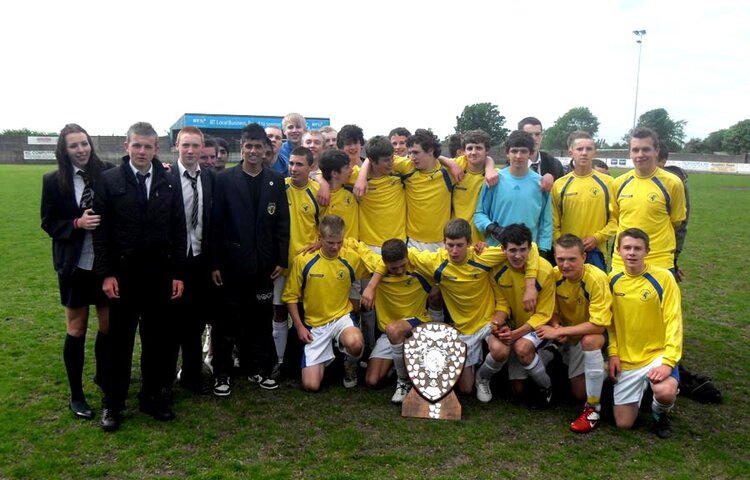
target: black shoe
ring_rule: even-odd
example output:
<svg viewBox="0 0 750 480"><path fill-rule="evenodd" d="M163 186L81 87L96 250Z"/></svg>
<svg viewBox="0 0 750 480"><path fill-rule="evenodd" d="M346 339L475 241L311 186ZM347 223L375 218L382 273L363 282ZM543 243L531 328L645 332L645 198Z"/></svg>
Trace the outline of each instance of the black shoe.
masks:
<svg viewBox="0 0 750 480"><path fill-rule="evenodd" d="M548 409L552 407L553 397L553 392L551 387L547 388L540 388L537 394L536 403L535 401L534 407L537 409Z"/></svg>
<svg viewBox="0 0 750 480"><path fill-rule="evenodd" d="M119 412L111 408L105 406L102 410L102 417L100 423L103 430L109 432L115 431L119 429L120 423L120 417Z"/></svg>
<svg viewBox="0 0 750 480"><path fill-rule="evenodd" d="M90 420L94 418L94 412L85 399L81 399L79 400L71 400L69 404L70 410L74 413L76 417L83 419Z"/></svg>
<svg viewBox="0 0 750 480"><path fill-rule="evenodd" d="M173 420L175 416L171 409L167 406L165 402L157 401L141 401L139 404L139 410L144 413L151 416L156 420L165 422Z"/></svg>
<svg viewBox="0 0 750 480"><path fill-rule="evenodd" d="M654 423L652 429L655 434L659 437L663 439L669 438L673 435L673 431L670 419L667 412L664 412L658 415L654 414Z"/></svg>

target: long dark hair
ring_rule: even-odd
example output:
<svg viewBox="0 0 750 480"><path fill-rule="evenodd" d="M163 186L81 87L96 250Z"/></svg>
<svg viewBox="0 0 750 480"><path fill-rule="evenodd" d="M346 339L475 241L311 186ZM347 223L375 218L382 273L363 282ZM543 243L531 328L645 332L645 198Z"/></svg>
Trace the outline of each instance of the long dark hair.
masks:
<svg viewBox="0 0 750 480"><path fill-rule="evenodd" d="M103 163L99 158L95 152L93 144L87 131L77 124L72 123L66 125L61 131L58 138L55 154L58 165L58 177L59 187L62 195L69 195L72 191L73 165L67 153L65 137L69 134L74 133L84 133L91 148L91 153L86 169L93 184L103 168Z"/></svg>

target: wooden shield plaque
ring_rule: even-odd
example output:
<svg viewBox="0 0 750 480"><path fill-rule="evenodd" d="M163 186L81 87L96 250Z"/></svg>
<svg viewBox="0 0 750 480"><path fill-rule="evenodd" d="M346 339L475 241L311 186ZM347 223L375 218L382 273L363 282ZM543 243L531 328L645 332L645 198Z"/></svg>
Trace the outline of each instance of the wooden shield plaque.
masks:
<svg viewBox="0 0 750 480"><path fill-rule="evenodd" d="M414 387L403 402L402 416L412 416L425 418L461 420L461 406L452 390L463 370L467 349L465 343L460 340L458 330L444 323L438 322L427 322L415 328L412 336L404 343L404 355L406 368Z"/></svg>

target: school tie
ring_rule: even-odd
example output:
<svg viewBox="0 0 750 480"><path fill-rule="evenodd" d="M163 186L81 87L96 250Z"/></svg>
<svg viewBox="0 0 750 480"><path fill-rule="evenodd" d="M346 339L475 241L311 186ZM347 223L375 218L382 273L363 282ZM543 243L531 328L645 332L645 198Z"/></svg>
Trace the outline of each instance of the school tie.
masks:
<svg viewBox="0 0 750 480"><path fill-rule="evenodd" d="M184 176L189 179L193 191L192 204L192 210L190 219L190 223L194 231L198 225L199 215L199 200L197 186L198 179L200 174L200 170L197 171L195 177L192 177L187 170L184 172Z"/></svg>
<svg viewBox="0 0 750 480"><path fill-rule="evenodd" d="M91 208L92 204L93 196L93 191L91 186L91 182L89 174L86 171L80 170L77 173L82 179L84 183L84 188L81 197L79 205L81 209L86 209Z"/></svg>
<svg viewBox="0 0 750 480"><path fill-rule="evenodd" d="M140 201L142 209L145 211L148 203L148 195L147 190L146 179L150 177L150 172L144 175L137 171L136 176L139 186Z"/></svg>

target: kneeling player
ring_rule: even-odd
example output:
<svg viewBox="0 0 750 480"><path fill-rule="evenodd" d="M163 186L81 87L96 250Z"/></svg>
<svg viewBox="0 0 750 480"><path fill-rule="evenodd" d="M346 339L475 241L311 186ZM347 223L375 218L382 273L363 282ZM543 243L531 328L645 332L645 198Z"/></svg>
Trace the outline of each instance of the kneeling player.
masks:
<svg viewBox="0 0 750 480"><path fill-rule="evenodd" d="M543 325L536 328L537 335L544 340L562 342L561 352L567 364L572 393L577 400L586 402L582 414L569 426L573 432L587 433L595 427L599 419L601 390L605 376L603 358L601 350L604 344L604 329L611 324L611 313L612 301L606 273L591 264L586 264L586 256L584 244L580 238L570 234L565 234L558 238L554 246L557 266L553 269L556 283L556 306L551 325Z"/></svg>
<svg viewBox="0 0 750 480"><path fill-rule="evenodd" d="M367 273L363 263L356 252L342 248L345 225L343 220L335 215L327 215L320 221L321 251L298 255L294 260L281 298L287 305L299 338L305 344L302 361L302 386L307 391L319 391L326 366L334 359L333 342L335 341L341 351L346 354L344 384L347 389L357 385L356 367L357 361L363 352L363 335L355 325L351 313L352 307L348 299L352 283ZM301 317L299 307L300 301L304 309L304 323Z"/></svg>
<svg viewBox="0 0 750 480"><path fill-rule="evenodd" d="M618 252L624 263L624 271L612 271L609 276L613 305L613 321L609 329L609 374L616 382L614 388L614 415L617 426L621 428L631 428L637 418L643 393L650 383L653 393L652 412L654 420L654 431L661 439L672 436L671 422L668 415L674 404L678 389L679 377L677 365L682 353L682 328L681 295L673 275L669 270L645 263L645 259L649 252L649 236L640 229L632 228L623 231L618 238Z"/></svg>
<svg viewBox="0 0 750 480"><path fill-rule="evenodd" d="M378 328L382 333L378 338L369 359L366 377L367 385L373 387L379 385L386 376L392 364L395 368L397 377L396 389L391 401L397 404L402 403L411 388L411 384L405 366L403 353L404 343L411 335L412 329L420 324L429 320L426 308L427 298L432 286L423 275L408 268L408 250L405 242L399 239L390 239L383 243L381 251L382 260L388 271L384 277L377 272L363 293L362 300L364 305L370 308L374 299L377 314ZM380 258L360 242L360 253L369 265ZM375 291L379 285L377 297Z"/></svg>
<svg viewBox="0 0 750 480"><path fill-rule="evenodd" d="M506 360L509 359L509 377L515 396L523 395L524 380L530 375L539 388L543 406L550 405L552 396L551 381L537 352L538 347L543 346L543 340L536 335L534 329L547 323L551 318L554 308L554 280L552 274L552 267L544 258L539 259L535 287L538 293L536 309L525 309L523 298L527 287L524 271L528 271L529 255L532 245L532 234L530 229L522 224L511 224L504 229L501 236L501 244L507 257L507 261L495 267L490 273L495 285L496 307L499 313L492 321L493 336L490 341L490 351L478 373L476 383L478 400L485 402L491 401L492 396L489 384L492 375L501 369Z"/></svg>

